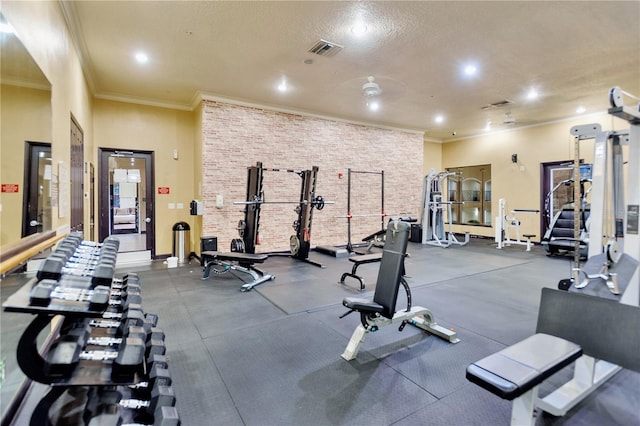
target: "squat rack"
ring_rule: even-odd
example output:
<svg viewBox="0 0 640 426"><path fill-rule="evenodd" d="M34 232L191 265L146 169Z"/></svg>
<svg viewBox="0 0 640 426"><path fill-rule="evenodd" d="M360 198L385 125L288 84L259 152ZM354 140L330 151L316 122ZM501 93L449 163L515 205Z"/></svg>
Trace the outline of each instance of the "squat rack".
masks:
<svg viewBox="0 0 640 426"><path fill-rule="evenodd" d="M276 168L265 168L260 161L254 166L248 167L246 201L233 202L236 204L245 205L244 211L245 215L244 221L239 221L238 230L242 239L233 239L231 250L255 254L255 247L258 243L259 231L260 211L262 204L297 204L296 210L298 217L292 225L297 234L290 236L291 257L322 267L324 266L308 258L311 245L310 241L312 222L313 209L322 210L325 204L331 203L324 200L322 196L315 196L317 177L319 169L316 165L309 170L282 169ZM296 174L302 178L299 201L264 201L263 182L263 171L286 172Z"/></svg>

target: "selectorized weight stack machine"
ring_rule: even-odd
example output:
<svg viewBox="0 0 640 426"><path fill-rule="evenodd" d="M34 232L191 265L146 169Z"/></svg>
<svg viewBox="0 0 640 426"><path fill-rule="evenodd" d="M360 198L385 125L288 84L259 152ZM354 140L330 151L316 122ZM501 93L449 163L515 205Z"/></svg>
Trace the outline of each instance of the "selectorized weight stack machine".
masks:
<svg viewBox="0 0 640 426"><path fill-rule="evenodd" d="M469 243L469 232L465 233L465 237L463 241L459 241L455 236L452 230L453 215L452 212L452 204L462 204L462 202L448 201L444 200L443 184L444 180L451 176L456 176L459 172L437 172L432 168L429 174L425 176L423 185L422 202L422 215L421 219L422 233L422 244L428 244L446 248L452 245L465 245ZM445 228L445 212L447 217L448 223Z"/></svg>

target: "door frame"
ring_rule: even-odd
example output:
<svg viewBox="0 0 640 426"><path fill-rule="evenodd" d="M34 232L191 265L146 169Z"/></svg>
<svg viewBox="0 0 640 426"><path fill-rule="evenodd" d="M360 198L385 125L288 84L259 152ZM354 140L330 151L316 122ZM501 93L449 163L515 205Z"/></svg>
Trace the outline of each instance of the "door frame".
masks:
<svg viewBox="0 0 640 426"><path fill-rule="evenodd" d="M39 152L48 152L51 158L52 144L45 142L25 141L25 153L24 158L25 160L23 189L23 212L21 237L25 237L34 233L42 231L38 229L32 230L29 224L33 217L37 219L38 197L37 193L39 184L38 164Z"/></svg>
<svg viewBox="0 0 640 426"><path fill-rule="evenodd" d="M111 234L109 225L110 219L110 193L109 158L114 154L126 155L135 158L141 158L145 159L146 197L144 201L146 209L146 218L150 219L146 226L145 237L146 235L146 250L150 251L152 260L155 258L155 173L154 151L149 151L98 147L98 195L99 199L98 206L99 211L98 216L98 240L102 241Z"/></svg>
<svg viewBox="0 0 640 426"><path fill-rule="evenodd" d="M562 161L556 161L540 163L540 235L544 237L547 227L545 220L545 203L551 178L551 170L559 168L565 168L569 167L573 168L574 160L566 160ZM578 164L583 164L585 159L580 159ZM550 218L551 221L554 218Z"/></svg>

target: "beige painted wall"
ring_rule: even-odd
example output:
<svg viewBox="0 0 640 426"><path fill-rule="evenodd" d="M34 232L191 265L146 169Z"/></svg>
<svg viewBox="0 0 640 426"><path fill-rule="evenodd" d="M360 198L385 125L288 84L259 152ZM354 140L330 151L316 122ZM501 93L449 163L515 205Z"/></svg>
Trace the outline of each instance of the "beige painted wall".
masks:
<svg viewBox="0 0 640 426"><path fill-rule="evenodd" d="M94 149L92 138L92 97L83 73L82 68L58 2L44 1L40 2L2 1L2 12L15 29L18 37L22 42L51 84L51 126L52 160L55 169L60 162L70 165L70 128L72 114L84 132L84 150L85 162L89 159ZM53 207L53 228L61 232L68 232L70 219L68 214L60 218L59 208ZM88 231L89 200L85 197L85 231ZM66 188L68 193L69 182L59 182ZM88 175L84 176L85 189L88 186ZM69 205L68 198L65 203ZM7 213L3 211L3 216Z"/></svg>
<svg viewBox="0 0 640 426"><path fill-rule="evenodd" d="M4 184L19 184L19 193L0 193L0 203L2 207L2 212L0 216L0 246L10 242L14 242L21 238L22 221L24 216L22 208L24 192L24 154L26 141L51 143L51 91L13 86L2 84L0 98L0 121L2 125L0 129L0 182Z"/></svg>
<svg viewBox="0 0 640 426"><path fill-rule="evenodd" d="M507 209L540 209L540 171L541 163L546 162L570 160L574 159L574 139L569 132L574 125L593 123L600 123L603 130L618 130L628 128L628 124L603 113L565 121L552 123L545 125L492 133L459 141L442 144L442 169L451 167L490 164L492 171L492 213L495 219L498 211L498 200L503 197L507 202ZM536 234L535 242L540 240L539 215L522 215L521 234ZM473 235L494 237L494 227L453 226L454 232L469 232ZM581 142L580 148L581 158L590 163L593 158L593 140ZM518 153L518 164L513 164L510 158L513 153Z"/></svg>
<svg viewBox="0 0 640 426"><path fill-rule="evenodd" d="M95 147L94 160L97 164L97 147L127 150L142 150L154 152L155 170L155 187L170 187L170 194L160 195L154 189L155 207L156 256L170 254L172 250L172 225L182 220L194 228L194 217L189 215L189 202L196 197L197 191L195 173L194 112L106 100L96 99L94 103L93 125L95 134ZM182 204L182 208L169 209L170 202L175 205ZM178 161L173 158L173 149L178 149ZM192 238L192 247L196 238Z"/></svg>
<svg viewBox="0 0 640 426"><path fill-rule="evenodd" d="M429 173L430 169L434 169L439 172L442 168L442 144L440 143L427 141L425 140L423 147L423 172L425 175Z"/></svg>

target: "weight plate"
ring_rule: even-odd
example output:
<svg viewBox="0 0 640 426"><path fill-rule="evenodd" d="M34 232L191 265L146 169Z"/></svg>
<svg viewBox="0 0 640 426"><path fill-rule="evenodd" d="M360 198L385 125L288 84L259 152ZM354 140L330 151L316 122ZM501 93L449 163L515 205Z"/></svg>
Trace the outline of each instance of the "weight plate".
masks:
<svg viewBox="0 0 640 426"><path fill-rule="evenodd" d="M246 227L246 222L243 220L239 220L237 226L237 228L240 238L243 238L244 236L245 231Z"/></svg>
<svg viewBox="0 0 640 426"><path fill-rule="evenodd" d="M297 236L296 235L292 235L290 238L290 245L291 253L295 256L298 252L300 248L300 242Z"/></svg>
<svg viewBox="0 0 640 426"><path fill-rule="evenodd" d="M617 242L613 241L611 241L607 243L606 251L608 260L612 263L617 263L620 259L622 255L622 253L619 249Z"/></svg>

